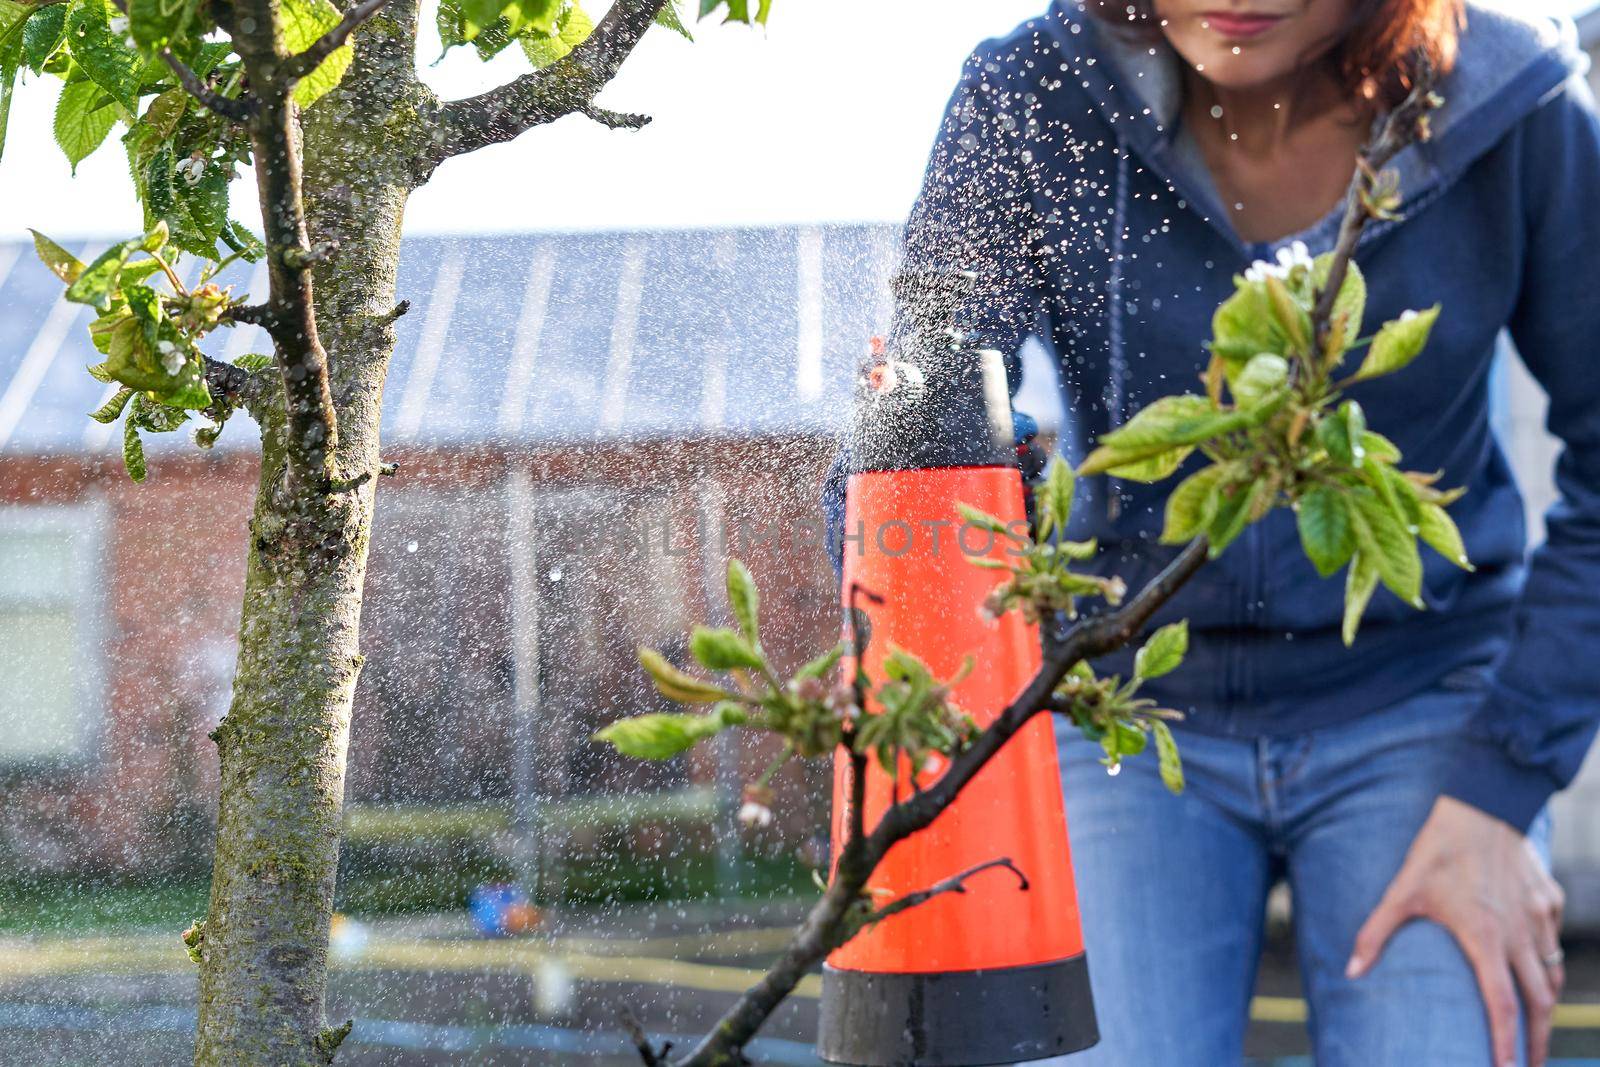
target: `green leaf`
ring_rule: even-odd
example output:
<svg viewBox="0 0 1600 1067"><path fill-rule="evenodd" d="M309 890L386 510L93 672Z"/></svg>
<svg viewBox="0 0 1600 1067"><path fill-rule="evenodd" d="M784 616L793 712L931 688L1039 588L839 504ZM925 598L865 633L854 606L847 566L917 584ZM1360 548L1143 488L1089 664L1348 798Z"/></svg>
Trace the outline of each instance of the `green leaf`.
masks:
<svg viewBox="0 0 1600 1067"><path fill-rule="evenodd" d="M141 248L143 237L117 243L108 248L89 265L69 286L65 295L67 300L90 305L103 313L110 309L113 293L117 290L121 272L129 257Z"/></svg>
<svg viewBox="0 0 1600 1067"><path fill-rule="evenodd" d="M272 355L264 353L248 353L239 357L234 361L234 365L253 373L261 371L273 365L275 359Z"/></svg>
<svg viewBox="0 0 1600 1067"><path fill-rule="evenodd" d="M136 426L131 418L125 423L123 443L123 458L127 472L132 481L139 483L145 480L147 472L144 450Z"/></svg>
<svg viewBox="0 0 1600 1067"><path fill-rule="evenodd" d="M1234 541L1249 523L1252 515L1260 507L1263 497L1273 491L1265 478L1259 478L1248 483L1234 485L1232 494L1221 492L1216 512L1207 531L1210 558L1216 558Z"/></svg>
<svg viewBox="0 0 1600 1067"><path fill-rule="evenodd" d="M127 0L129 28L136 44L147 51L153 53L178 41L194 18L197 0Z"/></svg>
<svg viewBox="0 0 1600 1067"><path fill-rule="evenodd" d="M1152 679L1166 675L1181 664L1188 648L1188 623L1184 620L1159 628L1135 655L1134 676L1141 679Z"/></svg>
<svg viewBox="0 0 1600 1067"><path fill-rule="evenodd" d="M1367 299L1367 288L1363 273L1357 263L1352 258L1333 309L1333 318L1343 315L1347 318L1344 336L1351 338L1359 337ZM1312 271L1312 280L1318 292L1327 285L1334 257L1332 253L1326 253L1315 258Z"/></svg>
<svg viewBox="0 0 1600 1067"><path fill-rule="evenodd" d="M1071 466L1058 456L1050 461L1043 480L1034 493L1038 525L1037 540L1042 543L1058 533L1064 535L1069 523L1075 489L1075 479Z"/></svg>
<svg viewBox="0 0 1600 1067"><path fill-rule="evenodd" d="M656 24L679 34L689 41L694 41L692 34L682 20L677 7L677 0L667 0L667 2L658 13L655 20Z"/></svg>
<svg viewBox="0 0 1600 1067"><path fill-rule="evenodd" d="M61 280L69 285L81 275L85 268L83 263L57 243L36 230L31 230L37 255L47 268Z"/></svg>
<svg viewBox="0 0 1600 1067"><path fill-rule="evenodd" d="M1418 487L1396 469L1368 455L1362 466L1363 478L1393 512L1403 525L1414 532L1421 520Z"/></svg>
<svg viewBox="0 0 1600 1067"><path fill-rule="evenodd" d="M696 626L691 637L691 651L696 660L709 670L760 669L765 662L757 650L740 634L730 629Z"/></svg>
<svg viewBox="0 0 1600 1067"><path fill-rule="evenodd" d="M1207 397L1186 394L1161 398L1140 411L1126 424L1100 438L1100 444L1079 467L1079 476L1096 474L1151 458L1183 446L1195 445L1251 424L1252 413L1240 411L1225 412L1214 408Z"/></svg>
<svg viewBox="0 0 1600 1067"><path fill-rule="evenodd" d="M1364 436L1366 424L1364 414L1359 404L1352 400L1345 400L1335 412L1325 416L1317 426L1317 440L1333 459L1348 466L1359 467L1365 458Z"/></svg>
<svg viewBox="0 0 1600 1067"><path fill-rule="evenodd" d="M1450 562L1465 570L1471 571L1475 569L1467 555L1464 543L1457 525L1445 509L1437 504L1424 502L1419 505L1420 519L1417 530L1422 540Z"/></svg>
<svg viewBox="0 0 1600 1067"><path fill-rule="evenodd" d="M75 166L102 144L116 122L117 114L114 101L100 86L90 80L66 83L60 94L54 116L53 131L56 142L66 155L75 174Z"/></svg>
<svg viewBox="0 0 1600 1067"><path fill-rule="evenodd" d="M128 402L134 396L134 390L125 386L120 388L97 410L90 414L90 418L103 424L109 424L115 422L121 415Z"/></svg>
<svg viewBox="0 0 1600 1067"><path fill-rule="evenodd" d="M1210 348L1228 366L1230 373L1244 366L1254 355L1280 348L1283 338L1275 326L1269 298L1263 284L1246 282L1240 285L1234 294L1219 306L1213 316L1213 338Z"/></svg>
<svg viewBox="0 0 1600 1067"><path fill-rule="evenodd" d="M529 60L536 69L550 65L568 54L588 37L595 27L593 21L577 3L571 3L558 17L554 35L526 34L519 39L522 47Z"/></svg>
<svg viewBox="0 0 1600 1067"><path fill-rule="evenodd" d="M1264 284L1277 329L1293 351L1303 353L1309 349L1312 329L1309 313L1290 292L1283 280L1269 275Z"/></svg>
<svg viewBox="0 0 1600 1067"><path fill-rule="evenodd" d="M1245 408L1255 408L1271 397L1284 386L1288 379L1289 363L1284 357L1271 353L1261 353L1252 357L1231 383L1232 393L1239 405Z"/></svg>
<svg viewBox="0 0 1600 1067"><path fill-rule="evenodd" d="M122 17L108 0L72 0L66 23L66 35L69 51L77 64L88 76L129 112L136 111L145 59L125 44L121 34L110 28L111 19Z"/></svg>
<svg viewBox="0 0 1600 1067"><path fill-rule="evenodd" d="M33 8L10 0L0 0L0 156L3 152L11 104L18 73L23 63L24 35L26 23Z"/></svg>
<svg viewBox="0 0 1600 1067"><path fill-rule="evenodd" d="M720 705L708 715L680 714L648 714L614 722L596 733L593 739L611 744L619 753L636 758L655 760L664 760L682 753L700 741L746 721L743 712L731 705Z"/></svg>
<svg viewBox="0 0 1600 1067"><path fill-rule="evenodd" d="M1105 472L1112 477L1130 481L1152 483L1163 480L1175 473L1195 450L1193 446L1184 446L1143 459L1136 462L1111 468Z"/></svg>
<svg viewBox="0 0 1600 1067"><path fill-rule="evenodd" d="M1385 324L1376 335L1356 375L1357 379L1364 380L1386 375L1402 369L1415 359L1425 347L1441 309L1436 303L1432 308L1419 312L1408 312L1400 318Z"/></svg>
<svg viewBox="0 0 1600 1067"><path fill-rule="evenodd" d="M729 10L724 22L750 23L750 17L748 0L701 0L700 9L700 17L704 18L714 12L725 4ZM763 4L763 9L767 6Z"/></svg>
<svg viewBox="0 0 1600 1067"><path fill-rule="evenodd" d="M263 240L257 237L245 226L236 220L230 220L222 230L221 239L245 261L251 263L257 263L265 257L266 249Z"/></svg>
<svg viewBox="0 0 1600 1067"><path fill-rule="evenodd" d="M1112 721L1100 738L1102 747L1106 753L1106 759L1102 761L1111 766L1116 766L1124 756L1134 756L1142 752L1147 744L1147 738L1144 732L1134 725L1121 721Z"/></svg>
<svg viewBox="0 0 1600 1067"><path fill-rule="evenodd" d="M1347 574L1342 635L1344 643L1347 647L1353 644L1362 617L1379 581L1379 574L1376 567L1358 551L1352 559Z"/></svg>
<svg viewBox="0 0 1600 1067"><path fill-rule="evenodd" d="M1165 510L1165 522L1161 540L1165 544L1177 544L1189 541L1207 529L1215 516L1220 500L1220 487L1227 469L1220 465L1211 465L1188 477L1175 488L1168 497Z"/></svg>
<svg viewBox="0 0 1600 1067"><path fill-rule="evenodd" d="M796 673L796 678L822 678L832 671L840 661L847 649L845 642L840 642L827 651L804 664Z"/></svg>
<svg viewBox="0 0 1600 1067"><path fill-rule="evenodd" d="M984 531L1016 540L1017 534L998 518L969 505L957 502L957 510L967 525Z"/></svg>
<svg viewBox="0 0 1600 1067"><path fill-rule="evenodd" d="M1158 719L1151 722L1151 731L1155 740L1158 754L1160 776L1165 786L1172 794L1181 794L1185 788L1185 779L1178 747L1169 727L1165 722Z"/></svg>
<svg viewBox="0 0 1600 1067"><path fill-rule="evenodd" d="M688 674L675 667L658 652L646 647L640 647L637 654L640 662L651 676L658 691L667 698L682 703L714 703L728 698L732 695L719 687Z"/></svg>
<svg viewBox="0 0 1600 1067"><path fill-rule="evenodd" d="M282 0L281 7L285 47L292 53L303 52L341 21L341 14L330 0ZM333 52L314 70L297 83L292 93L293 99L301 108L307 108L340 83L353 60L353 45L346 44Z"/></svg>
<svg viewBox="0 0 1600 1067"><path fill-rule="evenodd" d="M1424 607L1420 597L1422 569L1415 538L1389 505L1368 489L1356 489L1349 494L1354 528L1361 555L1372 563L1384 585L1407 603L1418 608Z"/></svg>
<svg viewBox="0 0 1600 1067"><path fill-rule="evenodd" d="M1302 496L1295 510L1300 537L1305 553L1322 577L1330 577L1346 564L1356 549L1356 538L1349 502L1343 492L1328 485L1315 485Z"/></svg>
<svg viewBox="0 0 1600 1067"><path fill-rule="evenodd" d="M726 588L732 610L742 632L753 647L759 647L759 592L751 574L744 564L738 559L730 559L727 567Z"/></svg>
<svg viewBox="0 0 1600 1067"><path fill-rule="evenodd" d="M228 178L222 167L207 162L198 181L192 183L182 178L171 181L172 207L166 217L171 226L171 239L179 248L199 256L210 258L216 256L216 243L228 225L229 201Z"/></svg>
<svg viewBox="0 0 1600 1067"><path fill-rule="evenodd" d="M36 8L24 26L22 41L22 59L34 73L42 73L45 63L65 40L67 5L58 3L42 8Z"/></svg>
<svg viewBox="0 0 1600 1067"><path fill-rule="evenodd" d="M443 47L440 60L451 48L466 44L469 39L466 34L465 17L458 3L453 0L441 0L436 10L436 28Z"/></svg>
<svg viewBox="0 0 1600 1067"><path fill-rule="evenodd" d="M1384 462L1392 464L1401 461L1402 454L1397 446L1387 438L1373 431L1365 430L1359 436L1360 452L1362 456L1370 456Z"/></svg>
<svg viewBox="0 0 1600 1067"><path fill-rule="evenodd" d="M557 24L565 5L563 0L512 0L502 11L509 23L510 32L514 35L520 35L530 28L540 34L551 35L557 33ZM573 4L573 0L566 1Z"/></svg>

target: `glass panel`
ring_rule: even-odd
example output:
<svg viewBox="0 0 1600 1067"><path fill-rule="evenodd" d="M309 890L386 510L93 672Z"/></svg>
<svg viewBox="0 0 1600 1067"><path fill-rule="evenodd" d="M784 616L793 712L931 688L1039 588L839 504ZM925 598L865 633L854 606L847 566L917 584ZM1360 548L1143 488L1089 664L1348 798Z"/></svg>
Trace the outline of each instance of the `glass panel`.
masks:
<svg viewBox="0 0 1600 1067"><path fill-rule="evenodd" d="M55 600L72 596L70 569L73 558L72 535L65 531L15 531L0 534L0 599Z"/></svg>
<svg viewBox="0 0 1600 1067"><path fill-rule="evenodd" d="M0 610L0 760L9 760L71 756L80 752L87 726L78 711L73 674L77 631L70 607L41 610Z"/></svg>

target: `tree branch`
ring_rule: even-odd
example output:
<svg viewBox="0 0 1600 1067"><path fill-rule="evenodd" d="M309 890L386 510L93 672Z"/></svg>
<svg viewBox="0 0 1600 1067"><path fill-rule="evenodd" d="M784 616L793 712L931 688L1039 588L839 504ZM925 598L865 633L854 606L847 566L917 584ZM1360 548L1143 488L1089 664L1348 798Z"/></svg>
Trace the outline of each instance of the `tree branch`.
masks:
<svg viewBox="0 0 1600 1067"><path fill-rule="evenodd" d="M310 74L334 52L345 44L353 32L372 17L386 4L389 0L362 0L346 11L341 21L329 30L304 51L290 57L281 68L281 76L293 83Z"/></svg>
<svg viewBox="0 0 1600 1067"><path fill-rule="evenodd" d="M182 87L193 97L209 110L236 123L245 124L254 109L252 102L247 98L238 99L227 97L208 86L199 76L168 49L163 49L160 54L161 59L173 71Z"/></svg>
<svg viewBox="0 0 1600 1067"><path fill-rule="evenodd" d="M968 747L953 756L946 771L928 788L892 805L865 839L852 837L842 850L831 883L773 967L730 1008L690 1055L674 1063L674 1067L723 1067L740 1062L742 1048L806 973L865 925L925 901L940 891L951 892L948 880L872 913L864 892L868 878L895 844L927 827L955 801L963 789L1034 715L1052 711L1054 690L1075 664L1116 650L1130 643L1209 559L1209 544L1201 537L1190 543L1137 595L1117 610L1083 618L1045 655L1042 667L1027 686ZM1404 146L1427 136L1426 116L1439 102L1431 90L1433 72L1424 66L1411 95L1389 115L1378 137L1362 152L1327 284L1311 317L1319 339L1330 325L1333 303L1366 224L1383 213L1372 202L1378 171ZM1010 863L998 860L954 877L957 885L977 871Z"/></svg>
<svg viewBox="0 0 1600 1067"><path fill-rule="evenodd" d="M240 124L245 123L254 110L253 102L246 98L237 99L226 97L209 86L189 67L168 49L162 48L160 57L178 79L180 86L204 106L218 115ZM113 4L121 14L128 15L128 0L113 0ZM34 6L43 7L63 0L46 0Z"/></svg>
<svg viewBox="0 0 1600 1067"><path fill-rule="evenodd" d="M480 95L444 104L438 116L438 134L426 156L426 171L450 157L514 139L528 129L580 112L615 128L637 128L644 116L623 116L594 107L594 99L613 78L669 0L617 0L588 37L561 60Z"/></svg>
<svg viewBox="0 0 1600 1067"><path fill-rule="evenodd" d="M288 81L281 75L283 62L276 28L280 20L276 0L241 0L234 6L235 43L257 102L248 124L262 216L270 287L264 326L272 337L284 398L288 484L317 493L326 492L333 476L332 456L337 444L337 419L329 382L328 358L319 338L315 316L310 265L320 254L308 238L301 184L301 160L297 124Z"/></svg>
<svg viewBox="0 0 1600 1067"><path fill-rule="evenodd" d="M677 1062L675 1067L716 1067L737 1062L736 1055L805 974L833 950L846 942L874 913L861 914L865 882L893 845L926 827L956 799L963 789L1034 715L1048 711L1054 689L1076 663L1120 648L1140 633L1151 618L1206 562L1209 547L1203 538L1190 543L1155 579L1119 610L1081 620L1045 658L1042 667L1022 693L966 749L953 757L946 772L931 786L890 808L870 834L842 854L832 882L776 963L719 1021L712 1031L689 1056Z"/></svg>

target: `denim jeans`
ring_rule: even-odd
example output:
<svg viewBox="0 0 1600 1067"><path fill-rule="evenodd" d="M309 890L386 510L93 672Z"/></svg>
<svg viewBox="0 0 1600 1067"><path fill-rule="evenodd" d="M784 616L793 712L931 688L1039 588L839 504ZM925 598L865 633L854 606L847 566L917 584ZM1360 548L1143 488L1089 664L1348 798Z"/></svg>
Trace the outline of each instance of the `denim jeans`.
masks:
<svg viewBox="0 0 1600 1067"><path fill-rule="evenodd" d="M1486 1013L1471 968L1449 931L1427 920L1413 921L1398 929L1369 975L1353 982L1343 976L1356 933L1387 887L1437 797L1439 742L1460 730L1480 698L1481 675L1464 670L1418 697L1326 729L1280 738L1224 738L1177 731L1187 777L1186 793L1174 797L1161 785L1153 752L1126 761L1115 778L1097 761L1102 752L1066 724L1058 725L1068 820L1089 967L1102 1039L1098 1047L1059 1062L1072 1067L1222 1067L1240 1062L1260 952L1268 890L1281 878L1291 887L1294 931L1318 1067L1465 1067L1491 1063ZM1542 850L1548 839L1547 817L1541 814L1532 832Z"/></svg>

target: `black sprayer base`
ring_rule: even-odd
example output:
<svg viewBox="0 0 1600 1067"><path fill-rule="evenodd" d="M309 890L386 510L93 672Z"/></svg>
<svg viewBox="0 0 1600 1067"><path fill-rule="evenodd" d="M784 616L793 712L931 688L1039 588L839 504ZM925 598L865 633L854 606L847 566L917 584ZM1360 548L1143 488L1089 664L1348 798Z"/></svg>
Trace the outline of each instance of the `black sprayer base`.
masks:
<svg viewBox="0 0 1600 1067"><path fill-rule="evenodd" d="M824 968L817 1053L826 1061L858 1067L974 1067L1021 1062L1078 1052L1096 1044L1099 1038L1085 955L1026 967L935 973L872 973Z"/></svg>

